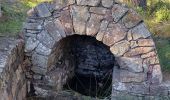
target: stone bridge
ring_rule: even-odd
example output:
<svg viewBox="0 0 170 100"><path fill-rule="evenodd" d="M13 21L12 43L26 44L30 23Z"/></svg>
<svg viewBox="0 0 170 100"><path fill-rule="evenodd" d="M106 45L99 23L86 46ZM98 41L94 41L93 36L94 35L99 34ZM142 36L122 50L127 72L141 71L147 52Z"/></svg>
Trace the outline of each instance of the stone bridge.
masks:
<svg viewBox="0 0 170 100"><path fill-rule="evenodd" d="M137 100L142 98L147 99L151 98L153 99L162 96L166 97L169 95L170 87L170 83L162 81L162 73L154 42L149 31L141 18L133 9L129 8L125 5L113 0L56 0L51 3L42 3L32 9L28 13L28 17L23 27L23 39L16 39L4 37L0 37L0 94L1 100L23 100L29 96L35 96L45 97L53 95L63 90L63 86L74 76L75 71L84 75L92 74L101 76L110 72L111 70L112 78L112 92L110 96L112 100L117 100L121 99L125 100L126 97ZM76 36L81 37L79 38L86 36L94 39L101 44L105 45L112 54L104 53L106 51L103 49L97 51L91 47L87 49L79 50L85 52L84 54L80 52L78 57L84 60L79 64L75 63L74 58L71 53L70 48L75 45L81 45L85 40L80 39L75 42ZM104 69L103 66L97 74L94 70L99 70L94 63L97 61L92 59L95 57L94 51L101 55L101 60L95 63L105 66L108 62L107 68L109 66L114 69ZM92 55L87 58L93 57L88 61L86 63L85 55ZM86 48L90 44L84 43ZM86 50L94 50L92 53ZM109 61L102 58L110 58ZM100 62L106 60L106 64ZM114 60L113 58L109 55L114 55ZM79 57L83 54L83 57Z"/></svg>

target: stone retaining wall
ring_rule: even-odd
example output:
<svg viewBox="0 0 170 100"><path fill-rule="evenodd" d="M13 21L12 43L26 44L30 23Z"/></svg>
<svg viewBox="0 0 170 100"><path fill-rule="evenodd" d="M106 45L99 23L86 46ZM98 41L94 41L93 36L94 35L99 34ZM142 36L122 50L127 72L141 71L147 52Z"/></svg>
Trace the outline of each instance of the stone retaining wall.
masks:
<svg viewBox="0 0 170 100"><path fill-rule="evenodd" d="M25 73L23 72L23 68L22 64L24 59L24 45L23 40L15 40L14 38L10 38L0 37L0 100L24 100L26 96L26 84Z"/></svg>

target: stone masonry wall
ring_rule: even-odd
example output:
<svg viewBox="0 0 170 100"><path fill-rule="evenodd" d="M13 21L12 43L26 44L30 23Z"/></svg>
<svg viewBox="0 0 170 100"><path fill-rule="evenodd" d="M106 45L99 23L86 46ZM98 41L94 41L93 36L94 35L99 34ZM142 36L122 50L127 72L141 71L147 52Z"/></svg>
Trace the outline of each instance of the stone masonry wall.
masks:
<svg viewBox="0 0 170 100"><path fill-rule="evenodd" d="M24 56L24 45L23 40L15 40L14 38L10 38L0 37L0 100L24 100L26 96L26 83L25 74L23 71L22 62L23 64Z"/></svg>
<svg viewBox="0 0 170 100"><path fill-rule="evenodd" d="M141 18L134 10L113 0L56 0L52 3L43 3L39 5L30 11L26 22L24 25L24 32L26 44L25 45L25 51L27 56L31 59L33 65L30 70L35 74L38 72L42 79L47 76L49 66L52 66L49 59L49 56L60 40L68 36L76 34L81 35L85 35L95 37L97 40L102 42L109 47L117 62L119 66L115 66L115 69L113 73L113 96L117 95L118 92L122 93L124 92L128 94L143 95L156 95L157 93L151 91L151 86L157 86L161 84L162 80L162 74L160 65L155 46L151 34L146 27ZM63 83L59 85L62 87Z"/></svg>
<svg viewBox="0 0 170 100"><path fill-rule="evenodd" d="M22 40L17 40L10 38L0 37L0 100L25 100L26 94L30 96L40 95L47 96L52 95L56 91L61 91L64 84L68 77L67 73L71 73L73 67L68 67L74 65L72 57L67 57L62 64L59 55L67 55L67 48L71 48L66 44L64 44L64 51L58 53L61 49L56 47L63 45L60 41L64 40L68 36L76 34L81 36L82 35L91 36L102 42L109 47L118 64L114 66L113 74L112 93L112 99L124 97L127 95L133 98L139 96L139 100L143 96L166 96L170 95L170 82L162 82L162 73L154 42L150 33L143 22L140 16L132 9L113 0L56 0L52 3L42 3L29 11L28 16L23 28L25 41L25 48ZM64 67L60 67L61 64L67 65ZM24 55L27 55L26 59L24 61ZM56 86L56 88L50 87L52 86Z"/></svg>
<svg viewBox="0 0 170 100"><path fill-rule="evenodd" d="M43 89L47 87L47 86L53 88L53 90L57 91L61 91L63 88L63 84L66 84L67 81L73 77L74 73L75 64L74 57L71 53L71 49L67 49L70 48L71 48L70 42L71 40L66 38L60 41L59 42L52 51L52 52L49 56L49 60L48 65L49 65L47 69L49 71L44 75L46 76L42 78L44 79L40 79L38 80L42 83L39 84L35 84L35 87L38 88L40 84L43 84L42 87L44 85L44 80L45 82L46 80L46 85L44 87L41 88L44 88ZM41 73L38 74L41 76Z"/></svg>

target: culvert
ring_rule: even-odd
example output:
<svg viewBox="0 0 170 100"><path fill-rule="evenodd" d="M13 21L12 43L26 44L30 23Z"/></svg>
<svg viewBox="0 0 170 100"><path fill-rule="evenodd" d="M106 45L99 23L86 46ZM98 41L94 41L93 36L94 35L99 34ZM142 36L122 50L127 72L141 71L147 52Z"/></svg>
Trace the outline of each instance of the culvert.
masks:
<svg viewBox="0 0 170 100"><path fill-rule="evenodd" d="M72 66L74 70L73 76L69 79L68 80L64 85L65 89L73 90L78 92L84 95L89 96L95 97L99 97L103 98L108 96L111 95L112 85L112 76L113 68L115 64L115 59L114 55L110 52L109 48L101 42L97 41L94 37L79 35L72 35L74 36L70 36L60 41L65 41L62 45L68 44L70 46L62 49L65 50L69 50L68 53L63 53L65 54L69 54L64 56L72 56L72 63L74 63L74 66Z"/></svg>
<svg viewBox="0 0 170 100"><path fill-rule="evenodd" d="M0 100L24 100L30 97L36 97L31 99L35 100L40 99L53 100L73 100L77 99L82 100L81 95L76 96L71 94L60 94L60 92L65 92L65 87L67 90L70 85L72 87L68 89L76 91L84 95L88 95L94 97L101 97L95 91L98 89L88 88L93 84L89 80L93 80L99 78L97 81L95 81L93 86L102 87L103 85L101 77L104 77L104 74L109 77L112 73L112 78L106 88L110 86L112 90L108 94L112 100L116 100L123 99L123 100L132 99L136 100L139 99L169 99L170 83L168 82L162 82L162 75L160 66L154 42L149 31L148 30L140 17L134 10L115 1L111 0L55 0L54 3L44 3L40 4L31 10L23 28L25 42L21 39L17 40L13 38L5 37L0 37ZM78 44L84 43L82 44L91 43L87 50L88 53L83 50L78 50L80 56L77 56L74 52L70 52L70 46L76 46L74 45L67 45L71 43ZM76 84L81 84L75 79L75 75L81 77L80 72L85 74L80 78L84 80L87 79L84 83L88 86L86 92L80 88L76 87ZM92 56L86 65L85 61L81 61L82 64L79 68L75 62L79 62L80 61L74 58L81 58L86 59L88 55ZM100 44L94 51L93 44ZM100 51L99 47L103 47L106 48ZM108 50L109 48L111 53L105 54ZM81 40L74 42L76 38ZM85 65L91 66L80 68ZM88 37L87 42L84 38ZM81 46L77 48L85 48ZM100 71L96 73L96 69ZM73 86L71 82L75 82ZM69 37L74 37L73 40ZM107 57L106 61L102 62ZM97 61L95 58L97 54ZM94 70L92 72L90 67Z"/></svg>
<svg viewBox="0 0 170 100"><path fill-rule="evenodd" d="M36 95L44 95L38 90L47 90L62 91L64 86L69 80L74 79L75 75L80 74L79 72L91 75L96 71L90 71L89 68L94 65L96 68L91 68L94 70L101 65L102 63L105 67L104 63L108 64L110 63L100 61L96 62L95 60L91 59L87 62L92 65L87 67L85 63L87 59L82 61L81 67L74 67L78 65L74 62L78 61L69 49L71 45L67 45L73 41L68 42L64 45L60 43L63 39L67 39L72 36L81 37L81 39L76 43L86 43L82 38L86 37L90 37L103 44L108 48L114 57L112 64L108 65L113 69L106 70L106 74L107 73L111 72L112 76L112 82L111 84L112 90L111 97L122 95L131 95L132 94L137 96L150 95L154 94L151 89L151 86L159 85L162 81L162 75L160 66L154 42L149 31L141 18L134 10L127 7L119 3L112 0L87 0L89 1L81 0L64 0L66 1L55 0L54 3L43 3L39 5L33 9L24 26L24 32L26 44L25 45L25 49L26 55L30 58L33 65L28 72L32 72L32 78L35 90ZM86 58L89 54L88 53L80 50L77 57ZM106 51L97 49L97 54L104 56L107 56L107 54L103 54ZM90 46L88 50L94 50ZM92 41L87 39L88 42L93 43ZM117 65L113 65L116 61ZM91 55L96 52L95 50ZM68 52L69 56L66 56ZM96 75L100 73L96 73ZM99 70L100 68L96 69Z"/></svg>

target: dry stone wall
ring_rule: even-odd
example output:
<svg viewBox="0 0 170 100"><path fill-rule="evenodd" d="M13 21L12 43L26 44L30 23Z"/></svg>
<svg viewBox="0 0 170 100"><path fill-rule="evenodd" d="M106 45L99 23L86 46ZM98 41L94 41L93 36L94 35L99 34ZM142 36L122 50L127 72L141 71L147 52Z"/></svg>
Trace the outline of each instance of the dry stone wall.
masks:
<svg viewBox="0 0 170 100"><path fill-rule="evenodd" d="M24 45L23 40L15 40L14 38L10 38L0 37L0 100L24 100L26 97L26 93L27 91L26 86L26 82L25 73L24 73L22 64L24 59Z"/></svg>
<svg viewBox="0 0 170 100"><path fill-rule="evenodd" d="M55 0L54 3L43 3L39 5L30 11L29 12L29 16L24 26L26 44L25 51L31 58L33 66L31 69L33 72L37 73L41 76L46 75L48 67L53 65L55 63L49 63L49 57L53 49L57 45L58 41L66 37L74 34L91 36L102 42L106 45L109 46L111 51L115 56L119 66L115 66L115 70L119 70L117 72L113 71L113 95L117 92L122 91L127 92L133 94L140 94L146 90L141 87L145 84L147 84L147 90L152 85L159 85L162 81L162 75L160 66L155 46L151 34L146 27L141 18L134 10L124 5L118 3L112 0L67 0L63 1L59 0ZM134 86L134 89L140 90L138 91L129 90L129 86ZM150 94L150 91L147 93Z"/></svg>
<svg viewBox="0 0 170 100"><path fill-rule="evenodd" d="M113 0L56 0L52 3L42 3L32 9L28 13L28 17L23 27L25 43L25 48L23 48L23 44L21 40L17 40L6 38L1 38L0 41L0 96L2 100L23 100L26 93L29 96L39 95L44 97L50 95L51 91L61 91L64 84L70 75L67 74L73 71L73 69L69 67L72 61L68 57L62 64L66 67L62 68L58 66L62 65L58 56L62 55L66 52L53 52L57 50L60 51L57 47L63 44L59 41L74 34L95 37L99 41L103 42L107 46L109 47L118 64L114 66L112 89L112 100L116 97L121 97L126 95L135 96L168 96L170 88L169 83L162 83L162 73L154 42L149 31L139 15L132 9ZM27 58L24 62L24 56L23 49ZM49 70L54 68L54 72ZM25 78L28 78L27 83Z"/></svg>

